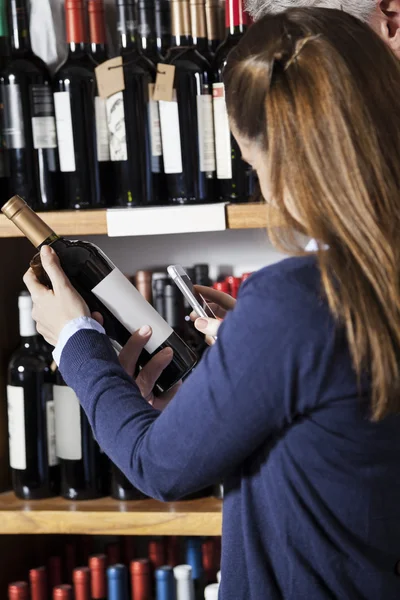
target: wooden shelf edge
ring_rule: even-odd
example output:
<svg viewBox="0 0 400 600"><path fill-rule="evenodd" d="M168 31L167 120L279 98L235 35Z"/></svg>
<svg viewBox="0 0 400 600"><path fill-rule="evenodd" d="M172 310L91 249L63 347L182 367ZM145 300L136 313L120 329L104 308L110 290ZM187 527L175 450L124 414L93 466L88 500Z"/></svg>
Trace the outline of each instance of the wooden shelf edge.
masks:
<svg viewBox="0 0 400 600"><path fill-rule="evenodd" d="M58 498L38 501L26 502L17 499L11 492L0 494L0 512L1 534L72 534L107 535L221 535L222 525L222 502L214 498L206 498L198 500L169 503L164 503L153 500L118 502L108 498L93 501L71 502Z"/></svg>
<svg viewBox="0 0 400 600"><path fill-rule="evenodd" d="M41 213L41 216L51 228L61 235L72 236L107 235L107 225L106 210L96 210L68 211L58 211ZM265 228L267 224L267 217L271 226L279 226L279 220L277 211L266 204L262 203L250 203L246 204L235 204L227 205L226 209L227 229L244 229ZM0 215L0 238L11 238L22 237L21 233L4 215Z"/></svg>

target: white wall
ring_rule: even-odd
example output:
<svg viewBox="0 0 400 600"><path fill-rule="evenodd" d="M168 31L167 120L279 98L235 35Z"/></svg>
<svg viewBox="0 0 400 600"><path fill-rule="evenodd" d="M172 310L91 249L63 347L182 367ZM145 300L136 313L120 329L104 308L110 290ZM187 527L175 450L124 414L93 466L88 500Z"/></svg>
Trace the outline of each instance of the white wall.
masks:
<svg viewBox="0 0 400 600"><path fill-rule="evenodd" d="M245 272L253 271L284 258L282 254L275 250L270 243L264 230L229 230L220 232L123 238L109 238L105 236L93 236L87 239L98 245L117 265L127 275L135 273L140 268L155 270L166 265L177 263L188 266L201 262L210 264L211 270L211 275L214 279L220 271L227 273L227 267L233 267L233 274L239 275Z"/></svg>

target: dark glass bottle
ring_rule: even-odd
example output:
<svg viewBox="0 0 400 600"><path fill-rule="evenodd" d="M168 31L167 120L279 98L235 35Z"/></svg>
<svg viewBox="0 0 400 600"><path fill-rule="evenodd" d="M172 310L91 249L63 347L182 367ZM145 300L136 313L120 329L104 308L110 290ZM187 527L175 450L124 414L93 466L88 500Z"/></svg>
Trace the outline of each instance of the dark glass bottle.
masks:
<svg viewBox="0 0 400 600"><path fill-rule="evenodd" d="M107 495L107 475L106 456L102 454L98 445L93 436L89 422L73 390L65 384L59 372L57 372L56 383L53 388L53 393L55 406L56 428L56 439L57 455L60 461L61 477L61 495L65 498L73 500L82 500L98 498Z"/></svg>
<svg viewBox="0 0 400 600"><path fill-rule="evenodd" d="M118 205L129 207L153 205L160 203L162 171L162 151L159 124L158 104L152 100L153 89L156 72L155 65L141 53L138 43L136 5L134 0L118 0L118 28L120 36L120 53L123 59L125 89L107 99L107 109L110 137L111 160L115 162L117 180L120 187Z"/></svg>
<svg viewBox="0 0 400 600"><path fill-rule="evenodd" d="M193 44L198 51L208 62L210 64L213 58L213 54L210 50L207 36L206 15L206 7L205 0L189 0L190 4L191 32Z"/></svg>
<svg viewBox="0 0 400 600"><path fill-rule="evenodd" d="M2 70L0 76L0 92L3 109L3 134L9 162L10 176L10 189L28 200L35 210L47 210L56 208L56 198L60 198L60 191L57 185L59 172L58 167L57 143L52 92L49 73L43 61L32 52L29 31L29 18L26 0L9 0L9 16L11 36L11 59Z"/></svg>
<svg viewBox="0 0 400 600"><path fill-rule="evenodd" d="M40 337L37 333L35 324L31 316L32 300L28 292L23 292L19 297L20 330L21 344L11 357L8 370L7 394L10 461L13 491L21 499L39 499L57 495L59 490L59 469L56 455L55 440L54 405L51 384L45 382L49 365L42 353Z"/></svg>
<svg viewBox="0 0 400 600"><path fill-rule="evenodd" d="M140 48L143 55L152 61L155 65L162 60L162 56L160 53L159 45L156 27L156 4L160 3L156 0L138 0L137 6L138 8L138 36Z"/></svg>
<svg viewBox="0 0 400 600"><path fill-rule="evenodd" d="M210 67L207 61L193 45L191 34L189 0L171 0L173 41L165 62L175 66L174 88L172 102L160 101L160 117L163 151L164 168L166 175L169 202L178 204L210 202L214 199L215 156L214 149Z"/></svg>
<svg viewBox="0 0 400 600"><path fill-rule="evenodd" d="M61 265L72 284L84 298L92 312L96 310L103 314L105 328L109 336L123 346L134 332L144 324L151 325L153 334L139 358L138 364L142 367L160 350L166 347L172 348L174 352L172 361L159 377L155 388L161 392L170 388L191 370L196 363L196 356L128 280L96 246L88 242L67 240L56 235L26 204L20 197L13 197L2 209L8 218L14 221L17 226L38 249L43 245L50 245L60 258ZM40 262L39 254L31 264L42 281L50 286Z"/></svg>
<svg viewBox="0 0 400 600"><path fill-rule="evenodd" d="M160 56L165 57L172 43L171 26L171 17L170 0L155 0L155 17L157 40L157 45Z"/></svg>
<svg viewBox="0 0 400 600"><path fill-rule="evenodd" d="M104 204L101 196L96 134L95 111L96 82L94 72L94 63L88 53L88 41L85 26L83 0L66 0L65 4L68 53L67 59L54 76L54 98L62 185L65 196L65 207L71 209L92 208L99 207Z"/></svg>
<svg viewBox="0 0 400 600"><path fill-rule="evenodd" d="M106 206L114 206L116 202L117 193L115 168L110 155L110 143L107 120L106 99L96 95L95 100L95 117L96 129L97 157L99 168L100 184L101 194ZM90 55L93 60L95 67L109 59L106 38L104 4L103 0L89 0L88 5L90 40Z"/></svg>
<svg viewBox="0 0 400 600"><path fill-rule="evenodd" d="M117 466L111 463L111 495L114 499L122 501L143 499L147 497L134 487L126 477Z"/></svg>
<svg viewBox="0 0 400 600"><path fill-rule="evenodd" d="M213 67L214 74L213 91L213 100L217 178L218 195L220 200L235 203L247 202L254 192L254 177L251 167L241 159L241 153L236 141L230 132L225 100L225 91L222 74L230 51L239 42L245 31L248 17L244 10L243 0L230 0L226 5L226 20L227 34L225 40L217 50Z"/></svg>
<svg viewBox="0 0 400 600"><path fill-rule="evenodd" d="M190 565L192 569L192 575L195 592L195 600L204 600L204 589L206 584L202 561L202 540L198 537L188 537L186 540L186 559L185 557L186 564Z"/></svg>
<svg viewBox="0 0 400 600"><path fill-rule="evenodd" d="M222 40L220 34L220 17L221 9L219 0L205 0L206 27L207 27L208 50L212 57L215 55L217 49L221 43Z"/></svg>
<svg viewBox="0 0 400 600"><path fill-rule="evenodd" d="M156 587L156 600L176 600L176 589L174 575L172 567L168 566L162 566L155 571Z"/></svg>
<svg viewBox="0 0 400 600"><path fill-rule="evenodd" d="M10 194L9 175L10 174L9 170L8 153L6 149L5 140L3 132L3 111L4 107L2 102L0 102L0 202L5 202L8 198ZM0 75L6 68L10 60L10 48L6 8L5 0L0 0Z"/></svg>
<svg viewBox="0 0 400 600"><path fill-rule="evenodd" d="M108 600L128 600L128 583L127 568L121 564L117 564L112 566L108 567L107 572L107 582L108 594L107 596Z"/></svg>

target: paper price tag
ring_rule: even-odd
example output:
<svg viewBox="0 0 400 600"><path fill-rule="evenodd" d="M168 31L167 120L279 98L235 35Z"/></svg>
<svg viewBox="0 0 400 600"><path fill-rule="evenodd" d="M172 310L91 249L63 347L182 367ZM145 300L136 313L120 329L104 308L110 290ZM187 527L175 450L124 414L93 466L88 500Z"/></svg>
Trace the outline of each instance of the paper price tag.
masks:
<svg viewBox="0 0 400 600"><path fill-rule="evenodd" d="M175 69L175 65L170 65L159 63L157 66L157 73L156 80L153 97L153 100L158 101L164 101L171 102L173 99L173 92Z"/></svg>
<svg viewBox="0 0 400 600"><path fill-rule="evenodd" d="M103 98L107 98L125 89L123 65L123 61L122 57L117 57L107 61L96 67L95 71L99 96Z"/></svg>

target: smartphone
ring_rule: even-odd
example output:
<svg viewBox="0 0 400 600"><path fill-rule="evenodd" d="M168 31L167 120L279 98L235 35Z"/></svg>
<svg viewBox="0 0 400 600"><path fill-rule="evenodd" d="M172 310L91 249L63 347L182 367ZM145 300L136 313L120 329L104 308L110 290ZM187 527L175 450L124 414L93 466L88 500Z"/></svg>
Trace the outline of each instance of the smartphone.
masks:
<svg viewBox="0 0 400 600"><path fill-rule="evenodd" d="M195 290L192 282L188 275L181 265L172 265L167 267L167 272L184 296L192 308L198 315L200 317L208 317L216 319L216 316L201 294L200 294Z"/></svg>

